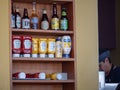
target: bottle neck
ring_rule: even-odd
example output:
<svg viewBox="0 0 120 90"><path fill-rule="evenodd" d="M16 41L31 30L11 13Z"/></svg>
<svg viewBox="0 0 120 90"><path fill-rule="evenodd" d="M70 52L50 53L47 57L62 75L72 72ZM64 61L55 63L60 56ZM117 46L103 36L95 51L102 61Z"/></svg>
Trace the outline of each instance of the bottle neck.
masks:
<svg viewBox="0 0 120 90"><path fill-rule="evenodd" d="M53 4L53 15L57 15L57 9L56 4Z"/></svg>
<svg viewBox="0 0 120 90"><path fill-rule="evenodd" d="M35 13L36 13L36 2L33 2L33 8L32 12Z"/></svg>
<svg viewBox="0 0 120 90"><path fill-rule="evenodd" d="M24 9L24 17L28 17L28 13L27 9Z"/></svg>
<svg viewBox="0 0 120 90"><path fill-rule="evenodd" d="M67 15L66 11L62 11L62 16L67 16Z"/></svg>

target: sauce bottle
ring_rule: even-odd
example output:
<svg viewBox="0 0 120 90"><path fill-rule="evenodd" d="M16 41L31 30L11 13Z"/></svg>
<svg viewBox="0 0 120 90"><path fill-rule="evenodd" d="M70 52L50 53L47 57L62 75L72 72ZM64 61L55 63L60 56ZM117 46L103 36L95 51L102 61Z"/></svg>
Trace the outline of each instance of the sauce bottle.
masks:
<svg viewBox="0 0 120 90"><path fill-rule="evenodd" d="M45 38L40 38L39 41L39 54L41 58L45 58L46 57L47 49L47 39Z"/></svg>
<svg viewBox="0 0 120 90"><path fill-rule="evenodd" d="M12 51L13 57L20 57L21 51L22 53L22 37L21 36L13 35L12 38Z"/></svg>
<svg viewBox="0 0 120 90"><path fill-rule="evenodd" d="M55 46L56 44L55 51L55 57L58 58L62 58L62 44L61 37L57 37L56 39L56 43Z"/></svg>
<svg viewBox="0 0 120 90"><path fill-rule="evenodd" d="M50 58L54 58L55 50L55 39L51 38L48 38L48 57Z"/></svg>
<svg viewBox="0 0 120 90"><path fill-rule="evenodd" d="M23 50L23 57L30 57L30 56L32 52L32 37L30 36L23 36L22 46Z"/></svg>
<svg viewBox="0 0 120 90"><path fill-rule="evenodd" d="M63 57L66 58L70 58L71 46L72 48L71 41L71 37L68 35L64 35L62 38L62 43L63 53Z"/></svg>
<svg viewBox="0 0 120 90"><path fill-rule="evenodd" d="M32 38L32 57L38 57L38 52L39 48L38 43L39 39L37 38Z"/></svg>

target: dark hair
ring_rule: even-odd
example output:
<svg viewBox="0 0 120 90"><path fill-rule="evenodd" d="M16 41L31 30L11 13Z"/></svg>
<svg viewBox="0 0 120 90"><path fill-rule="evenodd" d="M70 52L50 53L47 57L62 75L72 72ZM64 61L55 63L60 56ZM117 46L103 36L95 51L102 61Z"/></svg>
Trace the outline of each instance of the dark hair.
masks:
<svg viewBox="0 0 120 90"><path fill-rule="evenodd" d="M109 62L110 64L111 62L111 58L109 57L105 57L108 58ZM105 62L105 58L104 60L101 60L101 62Z"/></svg>
<svg viewBox="0 0 120 90"><path fill-rule="evenodd" d="M119 83L116 88L115 90L120 90L120 83Z"/></svg>

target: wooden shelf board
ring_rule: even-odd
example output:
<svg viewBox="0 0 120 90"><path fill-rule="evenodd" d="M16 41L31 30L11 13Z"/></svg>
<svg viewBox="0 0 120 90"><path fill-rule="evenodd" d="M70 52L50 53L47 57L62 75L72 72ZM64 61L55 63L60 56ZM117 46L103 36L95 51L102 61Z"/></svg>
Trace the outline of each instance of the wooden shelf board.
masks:
<svg viewBox="0 0 120 90"><path fill-rule="evenodd" d="M38 2L36 3L48 4L52 4L53 2L57 2L59 4L64 4L69 2L73 2L73 0L65 0L67 1L63 0L13 0L14 2L18 2L31 3L34 1Z"/></svg>
<svg viewBox="0 0 120 90"><path fill-rule="evenodd" d="M27 34L26 33L38 35L43 34L51 34L58 35L69 34L69 35L73 34L73 33L72 29L70 32L70 30L68 31L54 30L44 30L36 29L38 30L30 29L12 29L12 33L14 34L18 34L16 33L21 34L19 33L23 34Z"/></svg>
<svg viewBox="0 0 120 90"><path fill-rule="evenodd" d="M56 83L54 84L61 83L74 83L76 81L74 80L12 80L13 83Z"/></svg>
<svg viewBox="0 0 120 90"><path fill-rule="evenodd" d="M55 63L56 61L59 62L57 61L62 62L66 62L67 61L68 62L76 60L73 58L26 58L22 57L24 58L12 58L13 61L31 61L38 62L38 61L42 62L40 61L44 62L48 61L47 62L53 61L52 62L54 61Z"/></svg>

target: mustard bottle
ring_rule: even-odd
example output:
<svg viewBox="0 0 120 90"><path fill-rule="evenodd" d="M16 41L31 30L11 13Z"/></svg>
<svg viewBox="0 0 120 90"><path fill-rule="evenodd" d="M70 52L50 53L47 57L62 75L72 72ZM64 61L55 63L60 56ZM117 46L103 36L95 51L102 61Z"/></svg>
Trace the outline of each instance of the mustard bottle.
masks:
<svg viewBox="0 0 120 90"><path fill-rule="evenodd" d="M45 38L40 38L39 41L39 54L41 58L45 58L46 57L47 49L47 39Z"/></svg>
<svg viewBox="0 0 120 90"><path fill-rule="evenodd" d="M50 58L54 58L55 50L55 39L51 38L49 38L48 41L48 57Z"/></svg>

